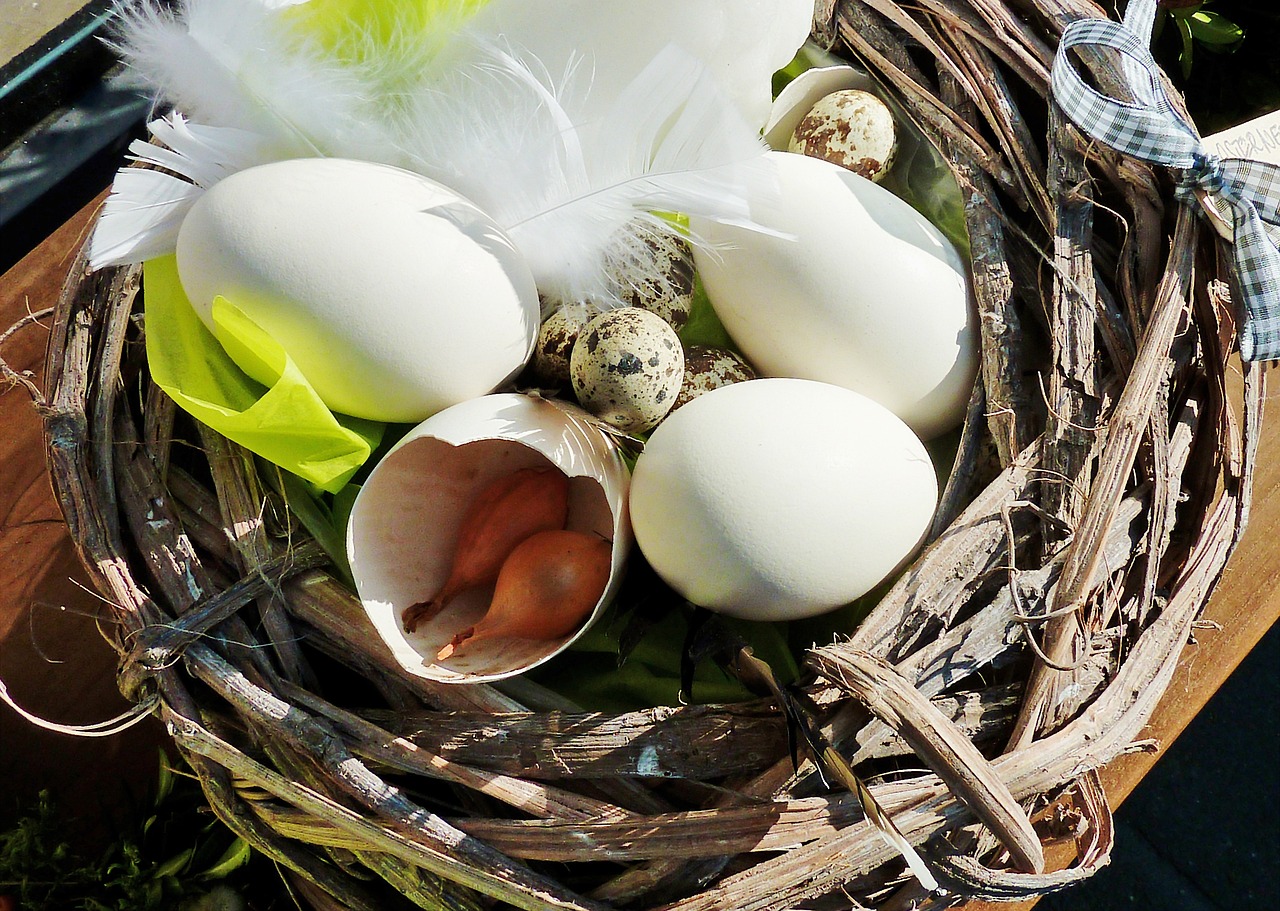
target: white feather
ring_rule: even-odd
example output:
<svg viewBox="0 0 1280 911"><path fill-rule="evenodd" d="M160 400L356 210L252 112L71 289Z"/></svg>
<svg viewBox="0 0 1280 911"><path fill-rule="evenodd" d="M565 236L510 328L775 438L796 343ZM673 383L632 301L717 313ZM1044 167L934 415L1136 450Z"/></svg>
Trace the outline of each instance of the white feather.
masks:
<svg viewBox="0 0 1280 911"><path fill-rule="evenodd" d="M126 0L117 6L118 24L113 44L134 73L155 89L159 96L201 123L248 130L268 138L277 146L277 157L326 156L380 158L379 150L386 151L376 119L369 116L368 76L312 43L266 0L182 0L175 13L159 6L157 0Z"/></svg>
<svg viewBox="0 0 1280 911"><path fill-rule="evenodd" d="M134 69L180 109L213 126L241 128L261 137L272 158L315 155L356 158L412 167L465 195L496 219L529 262L542 293L554 298L617 305L619 287L656 279L643 273L645 237L679 230L653 213L667 211L750 224L750 206L777 193L763 144L700 60L671 44L662 49L614 98L592 96L593 71L586 57L570 59L558 74L495 36L458 31L469 3L440 4L445 13L426 22L406 12L390 36L362 32L360 22L349 23L325 51L269 0L183 0L177 17L144 0L125 9L119 47ZM104 235L103 249L127 256L131 236L157 238L171 233L173 214L190 205L190 191L158 178L130 178L115 211L130 216Z"/></svg>
<svg viewBox="0 0 1280 911"><path fill-rule="evenodd" d="M140 262L173 251L181 221L203 191L231 173L275 159L270 143L261 136L242 130L189 124L182 115L175 113L147 125L149 131L162 145L136 140L129 146L131 160L165 169L123 168L117 175L90 243L89 268Z"/></svg>
<svg viewBox="0 0 1280 911"><path fill-rule="evenodd" d="M106 266L140 262L173 251L181 221L202 190L191 183L177 179L161 172L127 168L117 175L113 188L92 236L89 255L89 267L94 270Z"/></svg>
<svg viewBox="0 0 1280 911"><path fill-rule="evenodd" d="M722 94L703 63L671 44L664 48L612 103L606 116L590 122L583 117L591 89L590 72L581 58L555 77L519 52L474 39L472 60L454 63L450 73L424 87L410 108L412 129L404 142L414 168L456 189L493 216L528 261L542 294L562 300L588 300L606 306L619 304L617 280L609 265L644 262L638 254L648 233L678 233L678 228L652 213L663 211L688 213L711 219L750 223L750 201L767 198L777 190L759 138ZM626 281L634 284L647 277L631 275Z"/></svg>

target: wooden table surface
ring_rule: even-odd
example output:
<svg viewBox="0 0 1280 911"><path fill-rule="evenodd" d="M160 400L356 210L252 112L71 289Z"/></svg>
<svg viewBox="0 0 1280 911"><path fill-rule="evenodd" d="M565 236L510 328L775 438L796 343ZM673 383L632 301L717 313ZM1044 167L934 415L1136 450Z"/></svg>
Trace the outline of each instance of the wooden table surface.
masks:
<svg viewBox="0 0 1280 911"><path fill-rule="evenodd" d="M89 590L64 527L45 472L39 421L22 389L0 392L0 675L16 702L42 716L71 724L108 719L127 707L114 685L115 654L96 633L94 621L102 606ZM1187 648L1165 698L1144 735L1168 746L1280 615L1280 421L1265 424L1251 525L1203 617L1218 626L1202 630ZM45 787L85 812L121 806L128 789L140 794L156 773L156 749L165 738L152 721L114 738L85 740L39 730L0 704L0 794L0 829L12 815L15 797L29 797ZM29 312L54 306L64 276L96 206L96 201L55 232L0 280L0 332ZM1102 775L1113 805L1120 803L1159 758L1159 753L1134 753L1114 762ZM40 373L47 333L43 326L27 328L4 345L3 356L13 368Z"/></svg>

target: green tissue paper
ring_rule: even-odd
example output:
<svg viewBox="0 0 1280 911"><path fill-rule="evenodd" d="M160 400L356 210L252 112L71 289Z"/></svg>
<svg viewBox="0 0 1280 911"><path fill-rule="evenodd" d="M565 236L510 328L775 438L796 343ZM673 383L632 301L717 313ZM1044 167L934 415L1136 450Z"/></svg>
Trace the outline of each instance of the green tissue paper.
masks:
<svg viewBox="0 0 1280 911"><path fill-rule="evenodd" d="M278 466L331 493L341 490L369 457L383 435L383 424L332 413L324 404L284 348L231 301L216 297L212 310L213 332L203 323L188 300L179 281L175 257L170 254L144 263L144 283L147 357L153 380L185 411L204 424Z"/></svg>

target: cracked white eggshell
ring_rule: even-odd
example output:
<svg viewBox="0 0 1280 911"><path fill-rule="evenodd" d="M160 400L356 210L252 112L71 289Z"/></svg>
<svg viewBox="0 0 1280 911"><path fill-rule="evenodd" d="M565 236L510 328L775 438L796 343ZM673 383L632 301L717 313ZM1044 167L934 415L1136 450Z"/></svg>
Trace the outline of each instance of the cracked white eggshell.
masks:
<svg viewBox="0 0 1280 911"><path fill-rule="evenodd" d="M867 397L834 385L796 379L759 379L714 389L676 409L653 433L636 463L630 491L630 511L637 544L658 575L693 603L731 616L754 620L788 620L820 614L856 600L884 580L912 555L929 527L937 502L937 478L924 446L903 422Z"/></svg>
<svg viewBox="0 0 1280 911"><path fill-rule="evenodd" d="M449 405L488 393L514 375L530 356L540 320L537 292L527 265L497 225L481 210L455 192L420 175L386 165L339 159L296 159L249 168L221 180L200 196L182 223L177 244L178 275L196 311L210 328L214 296L223 296L282 344L324 403L337 412L380 421L417 422ZM254 376L269 386L273 377Z"/></svg>
<svg viewBox="0 0 1280 911"><path fill-rule="evenodd" d="M347 551L358 594L371 621L401 666L411 674L445 683L477 683L502 679L535 667L567 648L598 618L620 587L632 538L626 501L630 475L614 443L597 427L598 422L577 407L519 394L495 394L470 400L438 413L409 432L373 470L357 496L348 526ZM492 585L461 593L439 614L406 634L400 621L405 608L431 597L443 586L451 566L463 517L477 494L495 479L526 467L558 469L570 477L568 528L600 535L612 541L611 571L607 587L587 620L573 633L553 640L480 639L441 662L435 654L460 630L475 623L486 611L493 592Z"/></svg>
<svg viewBox="0 0 1280 911"><path fill-rule="evenodd" d="M762 132L766 144L774 150L785 151L796 127L817 101L836 92L853 88L875 93L875 83L866 74L846 65L816 66L799 74L779 92L770 109L769 116Z"/></svg>
<svg viewBox="0 0 1280 911"><path fill-rule="evenodd" d="M716 313L742 352L762 375L804 378L840 385L869 396L899 416L923 439L930 439L961 423L979 364L978 328L969 298L966 265L950 241L906 203L874 183L827 161L784 152L769 152L767 158L775 164L782 190L776 207L752 215L767 231L691 218L691 229L706 242L694 251L698 269Z"/></svg>

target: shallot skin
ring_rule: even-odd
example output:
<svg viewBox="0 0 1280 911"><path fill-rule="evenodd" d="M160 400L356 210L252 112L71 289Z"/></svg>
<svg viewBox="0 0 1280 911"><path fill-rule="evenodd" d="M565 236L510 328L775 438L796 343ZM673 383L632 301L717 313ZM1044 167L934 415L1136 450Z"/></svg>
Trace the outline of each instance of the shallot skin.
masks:
<svg viewBox="0 0 1280 911"><path fill-rule="evenodd" d="M500 569L489 610L477 624L462 630L437 653L437 660L444 660L452 656L463 644L489 638L514 637L533 639L554 639L570 633L593 609L605 591L610 575L612 547L609 541L599 536L571 530L546 530L530 536L513 550Z"/></svg>
<svg viewBox="0 0 1280 911"><path fill-rule="evenodd" d="M500 478L488 485L471 504L463 521L454 558L447 581L431 599L413 604L403 612L402 620L405 631L413 633L419 624L439 614L453 597L468 589L493 582L498 576L505 560L520 543L537 532L563 528L567 519L569 486L568 478L559 470L526 468Z"/></svg>

